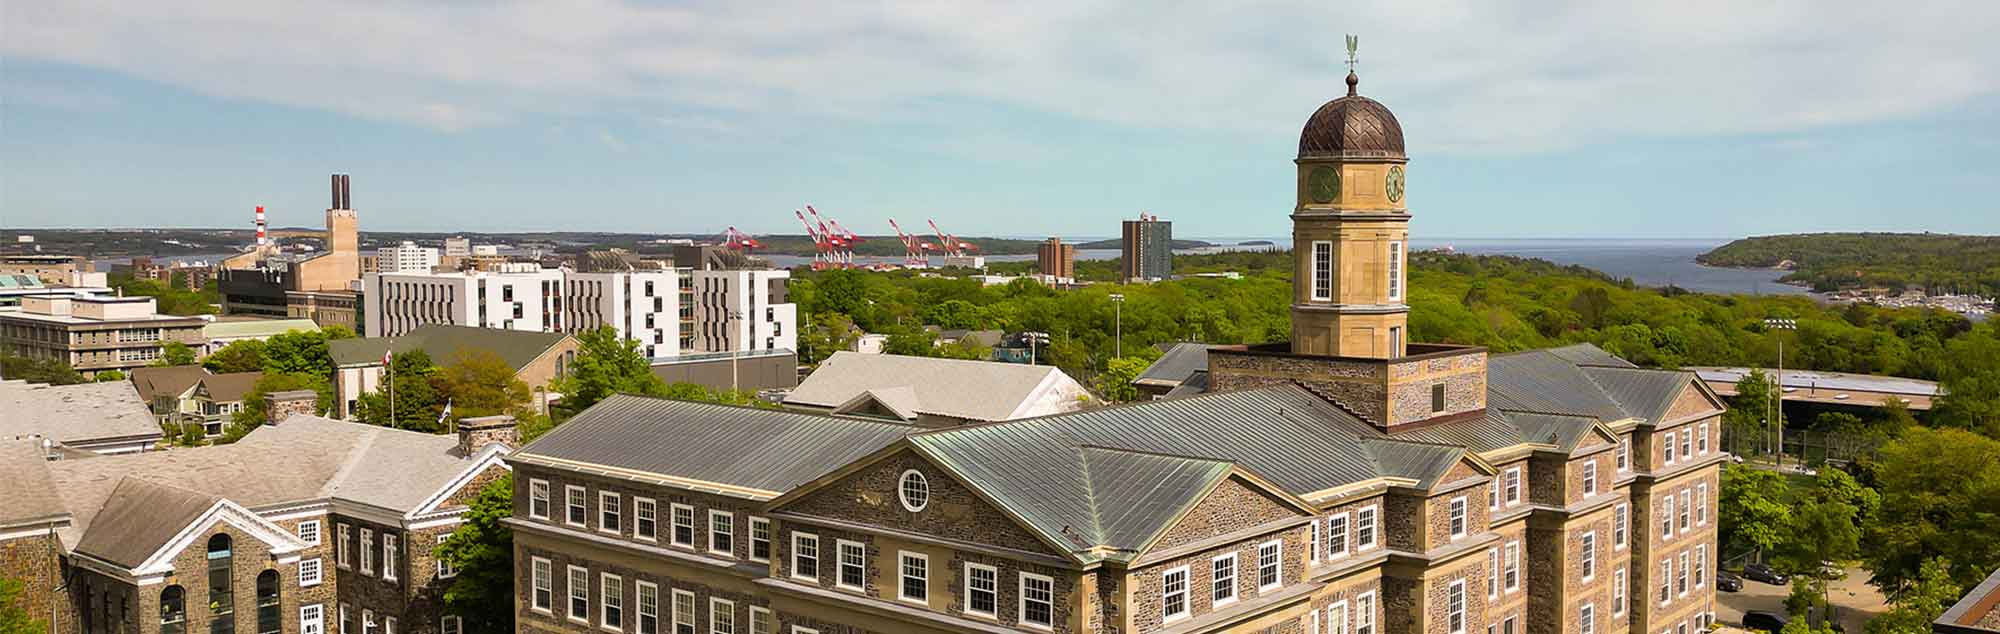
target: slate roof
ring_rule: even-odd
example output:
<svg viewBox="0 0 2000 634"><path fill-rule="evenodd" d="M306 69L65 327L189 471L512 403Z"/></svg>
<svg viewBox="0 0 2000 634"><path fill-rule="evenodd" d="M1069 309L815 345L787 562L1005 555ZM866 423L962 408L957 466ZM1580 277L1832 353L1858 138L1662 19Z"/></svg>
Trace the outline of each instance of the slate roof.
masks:
<svg viewBox="0 0 2000 634"><path fill-rule="evenodd" d="M97 515L99 528L85 533L73 550L129 568L135 568L221 500L219 496L134 477L120 478Z"/></svg>
<svg viewBox="0 0 2000 634"><path fill-rule="evenodd" d="M133 384L129 380L61 386L0 382L0 439L39 437L73 445L124 439L139 441L164 437L157 421Z"/></svg>
<svg viewBox="0 0 2000 634"><path fill-rule="evenodd" d="M33 440L0 440L0 481L8 484L7 502L0 505L0 527L32 522L64 516L68 513L54 487L47 470L48 461L41 442Z"/></svg>
<svg viewBox="0 0 2000 634"><path fill-rule="evenodd" d="M918 412L975 421L998 421L1017 417L1024 406L1040 396L1045 386L1057 382L1075 383L1057 367L839 351L826 360L785 398L787 404L834 409L867 390L906 387L916 392Z"/></svg>
<svg viewBox="0 0 2000 634"><path fill-rule="evenodd" d="M1616 357L1589 343L1556 348L1494 355L1489 358L1489 407L1506 410L1587 416L1608 423L1629 418L1658 423L1685 387L1697 379L1692 372L1643 369Z"/></svg>
<svg viewBox="0 0 2000 634"><path fill-rule="evenodd" d="M352 338L329 341L329 351L335 363L342 366L365 365L379 365L385 351L401 352L422 349L439 366L451 363L461 349L494 352L517 371L533 361L567 337L565 333L551 333L433 324L421 325L403 336L380 338Z"/></svg>
<svg viewBox="0 0 2000 634"><path fill-rule="evenodd" d="M129 374L130 379L144 401L149 403L159 396L176 396L187 391L203 378L211 374L207 369L198 365L184 366L144 367L132 369Z"/></svg>

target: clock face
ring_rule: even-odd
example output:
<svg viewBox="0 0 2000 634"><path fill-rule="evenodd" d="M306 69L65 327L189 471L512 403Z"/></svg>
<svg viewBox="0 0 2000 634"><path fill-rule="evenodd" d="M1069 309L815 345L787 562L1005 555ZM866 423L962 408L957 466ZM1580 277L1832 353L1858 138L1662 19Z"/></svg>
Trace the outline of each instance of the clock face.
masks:
<svg viewBox="0 0 2000 634"><path fill-rule="evenodd" d="M1340 179L1337 171L1327 166L1317 166L1308 175L1306 184L1308 196L1312 202L1324 204L1332 202L1339 196L1340 188Z"/></svg>
<svg viewBox="0 0 2000 634"><path fill-rule="evenodd" d="M1390 202L1400 202L1404 194L1405 180L1404 169L1400 166L1392 166L1389 170L1386 179L1386 191Z"/></svg>

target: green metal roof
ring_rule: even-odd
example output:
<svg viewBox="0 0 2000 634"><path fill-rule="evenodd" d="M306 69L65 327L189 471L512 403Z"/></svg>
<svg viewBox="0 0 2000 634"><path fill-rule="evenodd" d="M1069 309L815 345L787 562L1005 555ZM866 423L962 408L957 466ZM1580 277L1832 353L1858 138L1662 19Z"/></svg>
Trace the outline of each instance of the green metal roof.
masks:
<svg viewBox="0 0 2000 634"><path fill-rule="evenodd" d="M566 338L567 334L443 325L422 325L404 336L381 338L355 338L329 341L329 352L336 364L342 366L379 365L385 352L391 351L399 353L411 350L423 350L438 365L450 364L461 350L493 351L517 371Z"/></svg>
<svg viewBox="0 0 2000 634"><path fill-rule="evenodd" d="M264 338L293 331L305 331L318 330L321 326L309 319L267 319L225 320L208 323L202 327L203 337L211 340L220 339Z"/></svg>

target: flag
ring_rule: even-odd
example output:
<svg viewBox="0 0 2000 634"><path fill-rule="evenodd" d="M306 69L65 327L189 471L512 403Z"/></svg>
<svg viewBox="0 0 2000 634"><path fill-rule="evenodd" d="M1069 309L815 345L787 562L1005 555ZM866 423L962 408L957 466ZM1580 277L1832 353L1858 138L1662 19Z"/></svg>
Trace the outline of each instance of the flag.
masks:
<svg viewBox="0 0 2000 634"><path fill-rule="evenodd" d="M385 351L382 357L382 362L384 366L389 366L392 362L392 352L385 350Z"/></svg>
<svg viewBox="0 0 2000 634"><path fill-rule="evenodd" d="M441 425L445 423L446 419L450 417L452 409L452 403L449 398L446 405L441 412L437 424Z"/></svg>

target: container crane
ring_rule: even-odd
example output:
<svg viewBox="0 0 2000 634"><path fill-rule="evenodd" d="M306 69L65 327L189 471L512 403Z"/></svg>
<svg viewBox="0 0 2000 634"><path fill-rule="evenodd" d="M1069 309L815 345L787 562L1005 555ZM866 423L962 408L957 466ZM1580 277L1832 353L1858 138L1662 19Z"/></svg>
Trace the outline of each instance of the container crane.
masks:
<svg viewBox="0 0 2000 634"><path fill-rule="evenodd" d="M831 257L832 245L825 234L815 228L812 222L808 221L804 212L795 209L795 214L806 230L809 237L814 242L815 252L811 265L812 270L823 270L832 266L833 262Z"/></svg>
<svg viewBox="0 0 2000 634"><path fill-rule="evenodd" d="M904 266L912 268L925 268L929 266L928 258L925 251L933 246L922 241L917 235L905 233L892 217L889 222L897 234L906 251Z"/></svg>

